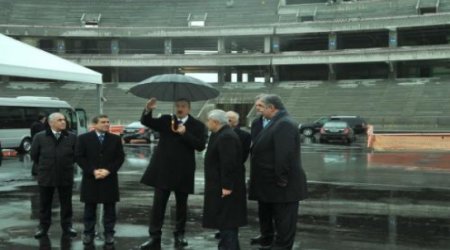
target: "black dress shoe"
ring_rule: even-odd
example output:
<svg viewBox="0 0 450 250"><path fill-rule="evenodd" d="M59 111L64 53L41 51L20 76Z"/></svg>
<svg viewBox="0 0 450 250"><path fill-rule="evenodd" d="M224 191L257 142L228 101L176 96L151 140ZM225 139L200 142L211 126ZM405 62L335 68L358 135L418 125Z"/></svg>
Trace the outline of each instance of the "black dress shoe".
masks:
<svg viewBox="0 0 450 250"><path fill-rule="evenodd" d="M105 237L105 244L110 245L114 244L115 242L114 235L112 234L106 234Z"/></svg>
<svg viewBox="0 0 450 250"><path fill-rule="evenodd" d="M184 235L185 234L179 234L175 233L174 236L174 247L176 248L180 248L184 247L188 245L188 242L185 240Z"/></svg>
<svg viewBox="0 0 450 250"><path fill-rule="evenodd" d="M91 245L93 243L94 239L94 235L86 234L85 234L83 238L83 244L86 245Z"/></svg>
<svg viewBox="0 0 450 250"><path fill-rule="evenodd" d="M220 239L220 232L216 232L214 235L215 240L216 239Z"/></svg>
<svg viewBox="0 0 450 250"><path fill-rule="evenodd" d="M48 229L42 228L41 227L35 232L34 237L37 239L44 237L42 236L47 236Z"/></svg>
<svg viewBox="0 0 450 250"><path fill-rule="evenodd" d="M63 235L66 236L70 237L72 238L77 236L77 231L71 227L63 229Z"/></svg>
<svg viewBox="0 0 450 250"><path fill-rule="evenodd" d="M141 245L140 244L140 249L143 250L160 250L161 248L161 239L162 238L158 237L151 236L150 239Z"/></svg>
<svg viewBox="0 0 450 250"><path fill-rule="evenodd" d="M259 235L259 236L252 238L251 239L250 244L253 245L260 245L262 247L270 247L272 244L273 240L273 236L265 236Z"/></svg>

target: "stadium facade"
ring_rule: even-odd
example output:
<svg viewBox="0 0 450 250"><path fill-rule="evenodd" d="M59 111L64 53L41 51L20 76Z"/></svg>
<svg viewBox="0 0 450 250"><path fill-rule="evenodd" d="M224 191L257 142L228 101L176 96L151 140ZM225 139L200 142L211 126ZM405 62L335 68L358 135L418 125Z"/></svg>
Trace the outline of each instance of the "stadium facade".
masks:
<svg viewBox="0 0 450 250"><path fill-rule="evenodd" d="M34 46L51 52L102 73L104 82L105 110L117 121L127 122L137 119L144 100L126 94L125 90L134 83L156 74L167 73L217 73L216 85L223 93L217 100L195 104L193 111L200 115L213 107L237 109L244 119L253 117L252 103L255 95L262 92L278 93L285 99L289 110L302 123L328 114L362 115L379 128L410 128L428 130L440 130L450 128L449 74L450 70L450 0L187 0L0 0L0 32ZM1 96L28 95L32 94L57 96L67 100L76 106L83 106L93 114L95 109L95 94L87 87L71 83L53 83L36 79L25 79L2 76Z"/></svg>

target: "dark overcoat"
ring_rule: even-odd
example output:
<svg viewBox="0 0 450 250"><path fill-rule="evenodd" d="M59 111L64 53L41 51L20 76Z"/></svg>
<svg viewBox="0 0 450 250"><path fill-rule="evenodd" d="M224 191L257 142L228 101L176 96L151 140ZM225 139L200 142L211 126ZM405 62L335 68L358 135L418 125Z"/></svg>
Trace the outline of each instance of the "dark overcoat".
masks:
<svg viewBox="0 0 450 250"><path fill-rule="evenodd" d="M112 203L120 200L118 180L118 171L121 167L124 161L125 154L124 153L121 138L115 134L105 133L104 141L101 144L95 131L92 131L79 136L76 149L76 160L78 164L83 171L82 176L80 196L80 201L88 203ZM106 178L97 180L94 175L94 170L101 168L107 169L110 173Z"/></svg>
<svg viewBox="0 0 450 250"><path fill-rule="evenodd" d="M300 136L298 132L297 125L285 111L279 111L266 127L261 130L254 140L251 150L251 164L249 194L249 199L267 202L274 202L278 203L299 201L307 198L307 192L306 175L301 166L300 151Z"/></svg>
<svg viewBox="0 0 450 250"><path fill-rule="evenodd" d="M258 135L262 130L263 129L263 125L262 116L260 116L256 118L252 121L251 128L251 137L252 143L253 143Z"/></svg>
<svg viewBox="0 0 450 250"><path fill-rule="evenodd" d="M246 161L248 157L250 151L251 141L251 134L246 131L238 127L237 127L233 129L233 130L238 136L241 142L242 150L242 163L244 164Z"/></svg>
<svg viewBox="0 0 450 250"><path fill-rule="evenodd" d="M247 224L246 186L245 185L245 169L242 163L242 149L240 140L236 133L228 126L224 126L216 133L212 133L209 142L204 162L205 168L205 182L203 220L203 227L207 228L224 229L233 229ZM228 189L233 191L230 195L222 198L222 189Z"/></svg>
<svg viewBox="0 0 450 250"><path fill-rule="evenodd" d="M176 133L171 130L171 123L173 116L169 115L164 115L158 118L152 118L152 112L144 112L141 118L141 123L146 126L160 133L159 141L154 151L149 164L141 180L143 184L170 191L177 191L187 193L194 193L194 176L196 164L195 161L195 150L200 151L205 150L206 138L207 134L205 125L190 115L185 123L186 131L183 135Z"/></svg>
<svg viewBox="0 0 450 250"><path fill-rule="evenodd" d="M49 127L47 129L36 134L33 140L30 154L33 161L37 168L37 177L38 185L43 186L68 186L73 185L74 171L74 164L75 158L74 154L76 142L76 135L73 134L67 131L62 131L58 141Z"/></svg>

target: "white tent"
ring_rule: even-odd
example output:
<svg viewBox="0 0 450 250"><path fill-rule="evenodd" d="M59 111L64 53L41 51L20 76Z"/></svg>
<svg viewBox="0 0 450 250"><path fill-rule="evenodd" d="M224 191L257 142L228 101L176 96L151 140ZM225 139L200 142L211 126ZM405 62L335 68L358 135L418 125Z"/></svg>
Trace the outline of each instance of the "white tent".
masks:
<svg viewBox="0 0 450 250"><path fill-rule="evenodd" d="M97 88L99 96L99 112L103 111L102 110L100 97L102 96L101 90L102 78L102 74L62 58L11 38L0 33L0 75L27 77L49 79L79 82L93 84L97 84Z"/></svg>

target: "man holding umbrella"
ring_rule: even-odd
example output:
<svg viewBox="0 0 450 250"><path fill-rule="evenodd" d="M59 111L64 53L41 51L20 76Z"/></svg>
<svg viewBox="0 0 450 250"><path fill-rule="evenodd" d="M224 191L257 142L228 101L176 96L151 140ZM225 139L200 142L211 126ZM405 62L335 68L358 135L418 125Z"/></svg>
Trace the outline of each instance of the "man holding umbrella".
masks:
<svg viewBox="0 0 450 250"><path fill-rule="evenodd" d="M206 128L204 124L190 115L190 101L187 99L178 99L175 103L176 115L164 115L158 118L152 118L153 111L156 107L157 102L156 98L151 98L147 103L141 118L141 123L146 126L160 133L160 138L158 144L148 167L141 180L141 183L154 187L154 195L153 204L150 216L150 222L149 229L150 239L139 247L142 249L160 249L161 245L161 233L167 202L172 191L175 193L176 203L176 222L174 235L175 239L174 243L175 247L183 247L188 245L187 241L184 239L185 227L187 216L187 202L188 194L193 193L194 187L195 157L195 150L200 151L205 150L206 136Z"/></svg>

